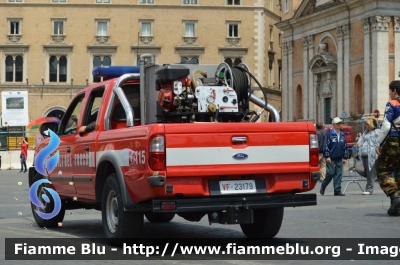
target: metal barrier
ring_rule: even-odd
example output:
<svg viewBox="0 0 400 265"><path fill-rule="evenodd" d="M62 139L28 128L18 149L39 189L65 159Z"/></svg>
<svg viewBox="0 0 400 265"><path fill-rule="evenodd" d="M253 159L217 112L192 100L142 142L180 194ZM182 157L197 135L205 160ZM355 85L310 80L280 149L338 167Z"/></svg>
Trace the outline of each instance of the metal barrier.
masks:
<svg viewBox="0 0 400 265"><path fill-rule="evenodd" d="M40 133L37 131L8 131L4 130L4 127L0 129L0 151L7 151L20 150L21 148L19 144L20 138L26 136L28 139L29 149L32 150L35 148L36 144L36 136Z"/></svg>
<svg viewBox="0 0 400 265"><path fill-rule="evenodd" d="M348 179L345 178L348 176L344 177L342 175L342 180L344 181L348 181L343 191L343 194L345 194L347 188L350 183L356 183L360 188L363 193L364 191L359 182L361 180L363 180L363 177L358 174L355 170L355 166L358 160L357 161L356 155L358 151L358 148L352 147L354 148L347 148L350 150L354 152L352 164L351 168L350 165L350 161L349 164L349 170L348 168L349 174ZM350 173L354 173L354 175L352 179L351 179Z"/></svg>

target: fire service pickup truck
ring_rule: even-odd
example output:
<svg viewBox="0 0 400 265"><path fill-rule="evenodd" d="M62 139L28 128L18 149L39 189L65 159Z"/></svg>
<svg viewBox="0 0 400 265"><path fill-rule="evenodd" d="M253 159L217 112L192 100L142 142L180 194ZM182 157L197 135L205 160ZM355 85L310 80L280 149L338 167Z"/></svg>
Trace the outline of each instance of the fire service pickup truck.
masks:
<svg viewBox="0 0 400 265"><path fill-rule="evenodd" d="M30 185L41 179L48 179L52 184L42 183L37 190L37 196L45 207L31 206L35 220L40 227L55 227L63 220L66 209L84 208L101 210L105 236L114 245L121 244L125 238L140 237L143 229L144 216L148 221L157 223L170 222L176 214L187 220L196 222L207 216L210 223L229 224L238 224L248 238L272 238L280 231L285 207L292 207L316 205L316 193L303 193L313 189L320 177L318 161L318 142L315 128L312 122L280 122L279 112L264 99L259 98L252 93L256 83L264 91L244 63L233 67L224 63L217 65L154 65L152 55L146 54L139 59L140 66L122 67L100 67L94 69L94 74L107 80L92 85L77 93L59 124L43 124L41 130L52 128L60 139L57 149L59 160L54 169L48 176L42 176L33 166L29 171L29 181ZM50 196L46 187L55 190L61 198L61 211L51 219L42 219L35 210L46 213L53 212L55 205L53 201L42 197ZM36 148L35 155L50 144L47 138ZM271 122L256 122L265 110ZM79 132L82 126L87 126L85 132Z"/></svg>

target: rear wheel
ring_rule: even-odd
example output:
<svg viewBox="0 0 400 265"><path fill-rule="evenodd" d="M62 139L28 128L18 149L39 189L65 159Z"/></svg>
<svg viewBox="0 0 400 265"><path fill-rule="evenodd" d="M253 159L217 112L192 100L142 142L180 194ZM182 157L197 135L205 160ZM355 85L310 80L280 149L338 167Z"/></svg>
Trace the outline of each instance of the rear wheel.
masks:
<svg viewBox="0 0 400 265"><path fill-rule="evenodd" d="M61 208L59 212L55 216L50 219L44 219L38 215L37 211L41 213L49 214L52 213L55 207L54 200L53 196L50 193L48 189L51 189L49 183L43 183L39 185L36 191L36 196L39 200L45 207L39 207L31 202L31 207L34 219L39 227L44 227L49 228L58 227L59 223L63 221L65 214L65 208L64 203L61 202ZM36 174L33 179L33 183L39 180L46 179L42 174ZM50 200L45 200L46 196Z"/></svg>
<svg viewBox="0 0 400 265"><path fill-rule="evenodd" d="M112 173L107 179L104 186L102 197L102 220L104 232L106 237L112 245L121 245L124 239L140 237L143 230L143 213L139 212L129 212L124 210L121 192L116 173Z"/></svg>
<svg viewBox="0 0 400 265"><path fill-rule="evenodd" d="M174 218L175 214L176 213L161 213L145 212L145 216L148 221L156 223L164 223L169 222Z"/></svg>
<svg viewBox="0 0 400 265"><path fill-rule="evenodd" d="M277 208L257 209L254 210L254 222L251 224L242 224L240 225L243 232L247 237L252 238L273 238L280 230L283 218L284 208L282 207L275 207Z"/></svg>

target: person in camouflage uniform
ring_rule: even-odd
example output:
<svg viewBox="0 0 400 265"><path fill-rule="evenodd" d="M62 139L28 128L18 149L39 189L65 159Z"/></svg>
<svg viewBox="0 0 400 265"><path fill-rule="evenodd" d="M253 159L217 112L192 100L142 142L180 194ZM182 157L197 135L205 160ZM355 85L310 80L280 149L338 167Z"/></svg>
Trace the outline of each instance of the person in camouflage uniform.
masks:
<svg viewBox="0 0 400 265"><path fill-rule="evenodd" d="M400 216L400 196L399 192L400 184L400 138L395 127L400 125L400 80L396 80L391 82L389 86L389 95L391 100L386 105L383 123L379 134L377 140L376 152L379 155L375 164L378 181L382 190L391 200L391 205L387 212L389 216ZM393 172L395 172L395 178L391 177Z"/></svg>

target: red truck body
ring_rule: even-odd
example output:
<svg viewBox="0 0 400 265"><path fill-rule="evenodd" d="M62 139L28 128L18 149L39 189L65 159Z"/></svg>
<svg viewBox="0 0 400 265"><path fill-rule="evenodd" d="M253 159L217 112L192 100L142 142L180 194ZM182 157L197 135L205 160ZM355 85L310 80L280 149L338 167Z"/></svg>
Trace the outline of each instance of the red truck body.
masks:
<svg viewBox="0 0 400 265"><path fill-rule="evenodd" d="M197 221L208 214L210 222L240 224L245 234L250 237L258 237L253 224L259 222L256 212L272 209L279 211L272 215L281 219L264 237L272 237L279 231L284 207L316 205L316 194L300 194L313 189L319 179L318 150L315 128L311 122L258 123L244 122L227 122L157 123L145 124L135 112L134 126L127 126L127 122L113 119L118 103L124 103L121 98L117 99L116 87L122 87L126 96L131 92L135 99L139 94L139 79L135 77L118 85L121 79L116 78L87 87L75 96L60 125L58 135L61 141L58 150L60 157L57 167L48 177L52 187L60 196L66 208L93 208L102 210L106 236L112 244L120 244L126 230L119 219L128 218L131 225L139 226L144 213L148 220L155 222L170 221L165 217L177 214L190 221ZM95 115L95 130L80 135L79 128L90 123ZM67 131L68 119L73 115L78 117L75 130ZM29 178L30 184L43 177L31 167ZM41 220L35 216L36 221L42 226L54 224L51 220ZM129 99L134 112L140 110L135 100ZM108 209L120 209L116 217L107 213ZM47 139L37 148L36 153L49 144ZM139 236L138 231L127 236ZM135 215L129 220L127 212Z"/></svg>

